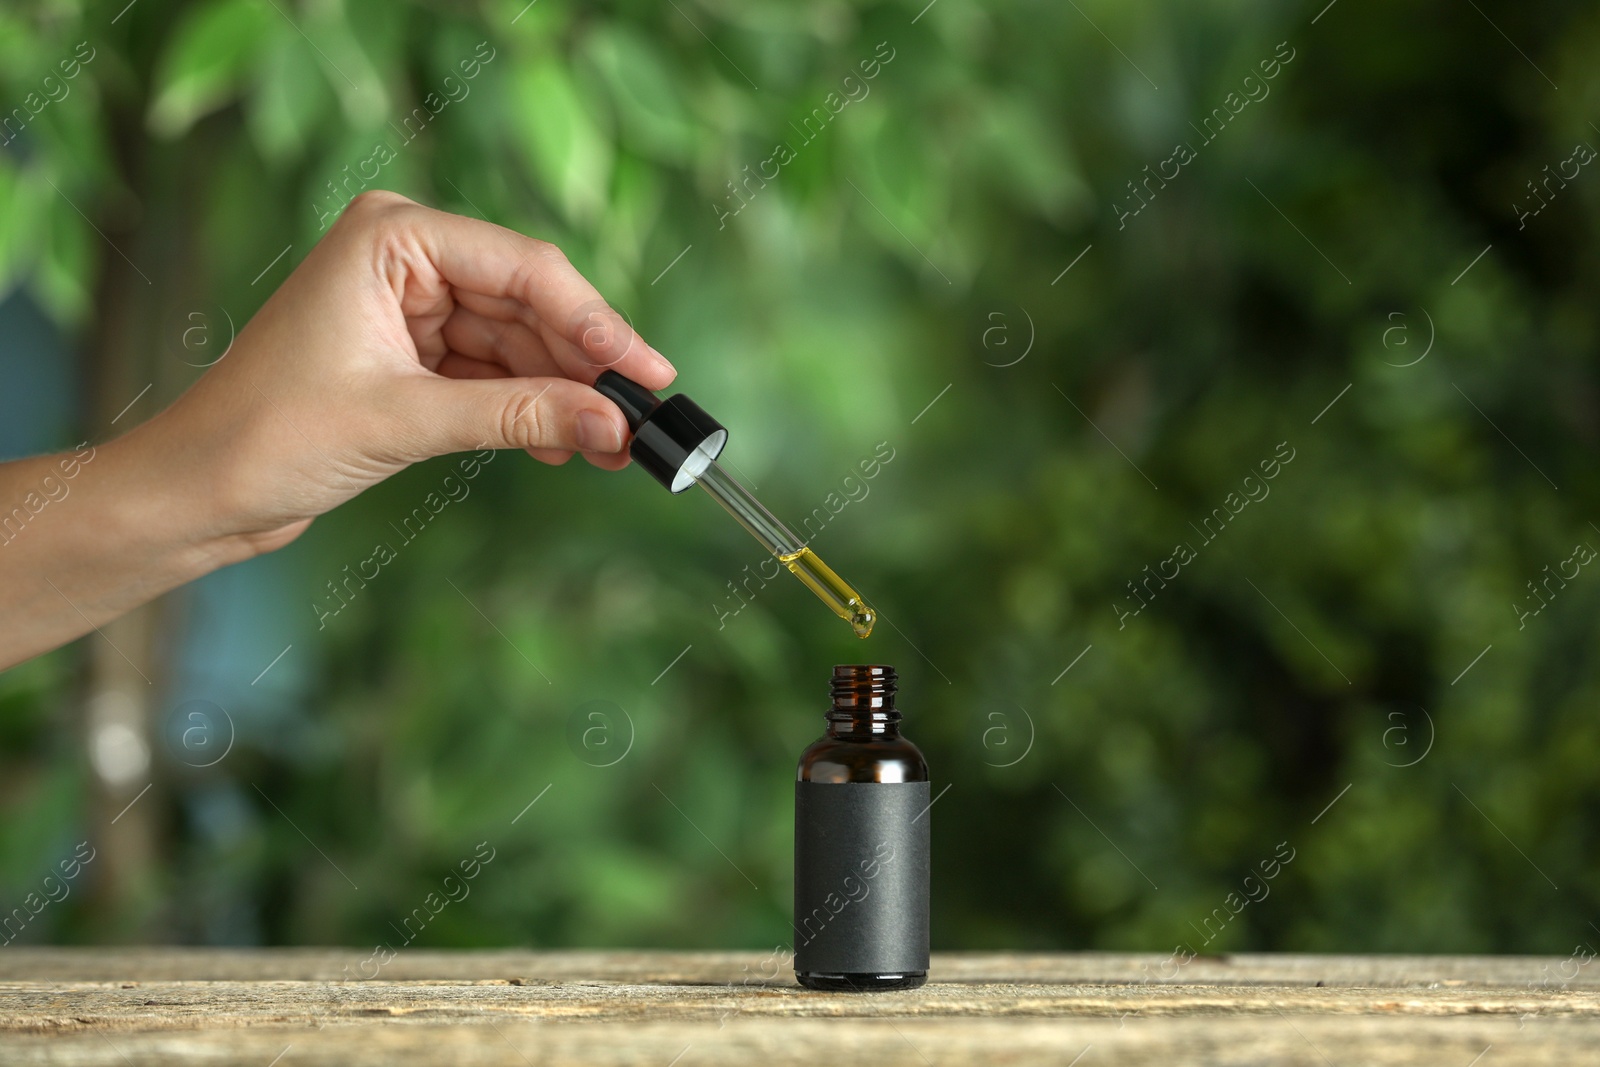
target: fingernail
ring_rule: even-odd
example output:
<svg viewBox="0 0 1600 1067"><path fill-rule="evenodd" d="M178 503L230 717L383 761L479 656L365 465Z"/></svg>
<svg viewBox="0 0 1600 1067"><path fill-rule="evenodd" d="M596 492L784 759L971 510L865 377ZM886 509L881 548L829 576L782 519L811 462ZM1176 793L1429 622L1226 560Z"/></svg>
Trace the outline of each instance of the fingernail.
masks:
<svg viewBox="0 0 1600 1067"><path fill-rule="evenodd" d="M658 351L652 347L648 347L648 351L657 367L661 371L675 377L677 372L675 367Z"/></svg>
<svg viewBox="0 0 1600 1067"><path fill-rule="evenodd" d="M577 443L581 450L591 452L616 453L622 449L622 436L615 421L611 417L592 411L581 411L577 420Z"/></svg>

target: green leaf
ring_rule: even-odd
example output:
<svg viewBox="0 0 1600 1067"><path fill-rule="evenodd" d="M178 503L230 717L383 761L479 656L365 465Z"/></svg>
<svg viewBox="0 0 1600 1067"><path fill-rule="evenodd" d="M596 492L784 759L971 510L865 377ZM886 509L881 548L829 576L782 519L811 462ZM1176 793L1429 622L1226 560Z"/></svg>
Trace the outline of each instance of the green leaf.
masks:
<svg viewBox="0 0 1600 1067"><path fill-rule="evenodd" d="M653 168L632 157L619 160L608 207L600 224L598 245L620 266L622 277L604 280L620 287L636 279L646 238L650 235L660 212L663 196Z"/></svg>
<svg viewBox="0 0 1600 1067"><path fill-rule="evenodd" d="M22 261L37 238L36 232L30 222L37 214L31 198L24 195L28 190L18 173L0 156L0 297L8 293Z"/></svg>
<svg viewBox="0 0 1600 1067"><path fill-rule="evenodd" d="M6 78L19 78L42 57L43 44L33 23L11 11L0 11L0 70L4 70Z"/></svg>
<svg viewBox="0 0 1600 1067"><path fill-rule="evenodd" d="M695 132L677 88L681 77L673 74L649 44L630 28L604 27L589 35L584 50L589 60L605 79L618 113L626 143L642 152L670 162L685 162L692 156Z"/></svg>
<svg viewBox="0 0 1600 1067"><path fill-rule="evenodd" d="M263 59L256 85L247 105L247 124L252 139L265 159L276 161L298 158L305 148L308 134L330 116L335 102L314 56L304 41L298 37L282 36Z"/></svg>
<svg viewBox="0 0 1600 1067"><path fill-rule="evenodd" d="M41 251L32 279L34 290L42 305L60 324L80 323L89 310L91 282L96 262L89 223L59 195L47 211Z"/></svg>
<svg viewBox="0 0 1600 1067"><path fill-rule="evenodd" d="M272 10L253 0L226 0L194 10L179 26L159 66L154 97L147 120L150 130L159 137L174 138L186 132L199 118L227 104L239 93L246 77L270 41Z"/></svg>
<svg viewBox="0 0 1600 1067"><path fill-rule="evenodd" d="M401 53L400 36L407 20L397 16L391 4L376 4L369 2L360 4L329 2L308 5L303 19L298 23L306 39L315 43L315 49L324 66L323 76L339 98L347 122L358 129L372 129L381 125L393 106L379 67L380 58L394 59Z"/></svg>
<svg viewBox="0 0 1600 1067"><path fill-rule="evenodd" d="M513 78L513 117L522 137L519 146L530 164L541 187L569 221L593 221L605 205L614 152L612 142L589 106L583 101L560 63L551 61L529 63L518 69Z"/></svg>
<svg viewBox="0 0 1600 1067"><path fill-rule="evenodd" d="M1059 223L1071 207L1085 207L1091 196L1070 159L1065 133L1049 129L1033 105L1022 99L1005 99L996 94L986 102L983 124L986 151L973 153L991 173L995 184L1007 190L1021 206Z"/></svg>

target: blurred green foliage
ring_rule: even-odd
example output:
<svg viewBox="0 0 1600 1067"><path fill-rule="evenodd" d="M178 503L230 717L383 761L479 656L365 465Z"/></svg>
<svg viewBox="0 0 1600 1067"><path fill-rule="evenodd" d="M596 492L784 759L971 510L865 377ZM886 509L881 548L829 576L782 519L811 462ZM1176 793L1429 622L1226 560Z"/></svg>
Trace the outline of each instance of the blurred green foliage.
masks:
<svg viewBox="0 0 1600 1067"><path fill-rule="evenodd" d="M498 851L466 900L443 911L419 944L759 946L786 943L793 761L821 728L829 664L867 659L899 666L907 728L949 790L935 809L935 946L1565 952L1596 915L1599 576L1584 571L1521 627L1514 607L1579 541L1599 545L1596 471L1600 176L1584 171L1520 226L1516 207L1577 142L1600 144L1600 9L1572 0L1485 12L1469 4L896 2L395 5L372 0L11 4L0 18L0 91L12 108L85 39L96 57L0 156L0 272L91 345L99 318L131 292L169 397L192 375L161 349L161 315L220 305L241 323L312 245L336 186L386 143L394 154L370 183L554 241L681 371L679 385L731 427L728 456L776 513L799 521L884 441L896 456L814 543L886 618L865 646L795 583L774 583L719 623L758 548L699 493L672 499L637 470L548 469L507 453L320 632L310 604L449 473L449 459L415 468L320 521L269 573L293 614L264 628L252 665L291 643L298 698L232 705L242 743L209 771L158 760L163 847L156 884L121 901L145 937L373 944L484 840ZM4 891L18 897L82 831L88 773L71 714L78 650L67 649L0 676ZM1209 544L1196 529L1283 441L1296 458ZM1195 130L1283 41L1296 57L1212 142ZM1209 944L1201 925L1283 841L1296 859ZM895 58L807 144L796 129L883 41ZM614 765L571 741L589 701L615 703ZM1133 617L1129 589L1185 541L1198 554ZM782 142L795 156L730 219L730 189ZM1180 141L1200 149L1164 186L1141 184ZM87 913L61 908L50 937L89 937ZM402 123L420 106L432 116L409 142ZM1118 223L1136 181L1150 203ZM147 291L109 242L153 277ZM494 58L461 79L482 41ZM267 611L241 595L220 610Z"/></svg>

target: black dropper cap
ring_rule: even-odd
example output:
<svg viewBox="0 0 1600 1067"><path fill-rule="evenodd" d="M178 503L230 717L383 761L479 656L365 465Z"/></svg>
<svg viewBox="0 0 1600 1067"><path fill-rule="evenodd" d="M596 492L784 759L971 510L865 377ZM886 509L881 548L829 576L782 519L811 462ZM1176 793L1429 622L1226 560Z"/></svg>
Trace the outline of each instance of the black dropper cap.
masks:
<svg viewBox="0 0 1600 1067"><path fill-rule="evenodd" d="M652 391L614 371L606 371L599 376L594 388L621 408L633 435L629 455L671 492L679 493L693 485L720 453L727 440L727 431L695 402L680 393L661 401Z"/></svg>

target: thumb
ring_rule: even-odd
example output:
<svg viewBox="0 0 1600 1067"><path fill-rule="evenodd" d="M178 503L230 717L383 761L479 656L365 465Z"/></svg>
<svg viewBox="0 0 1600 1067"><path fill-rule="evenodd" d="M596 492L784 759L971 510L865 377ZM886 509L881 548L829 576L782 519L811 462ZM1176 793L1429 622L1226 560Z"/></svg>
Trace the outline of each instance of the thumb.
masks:
<svg viewBox="0 0 1600 1067"><path fill-rule="evenodd" d="M566 378L449 379L420 377L400 392L403 406L417 417L408 420L421 437L411 445L429 456L482 448L550 449L568 452L613 453L621 451L627 438L627 424L616 405L590 387Z"/></svg>

